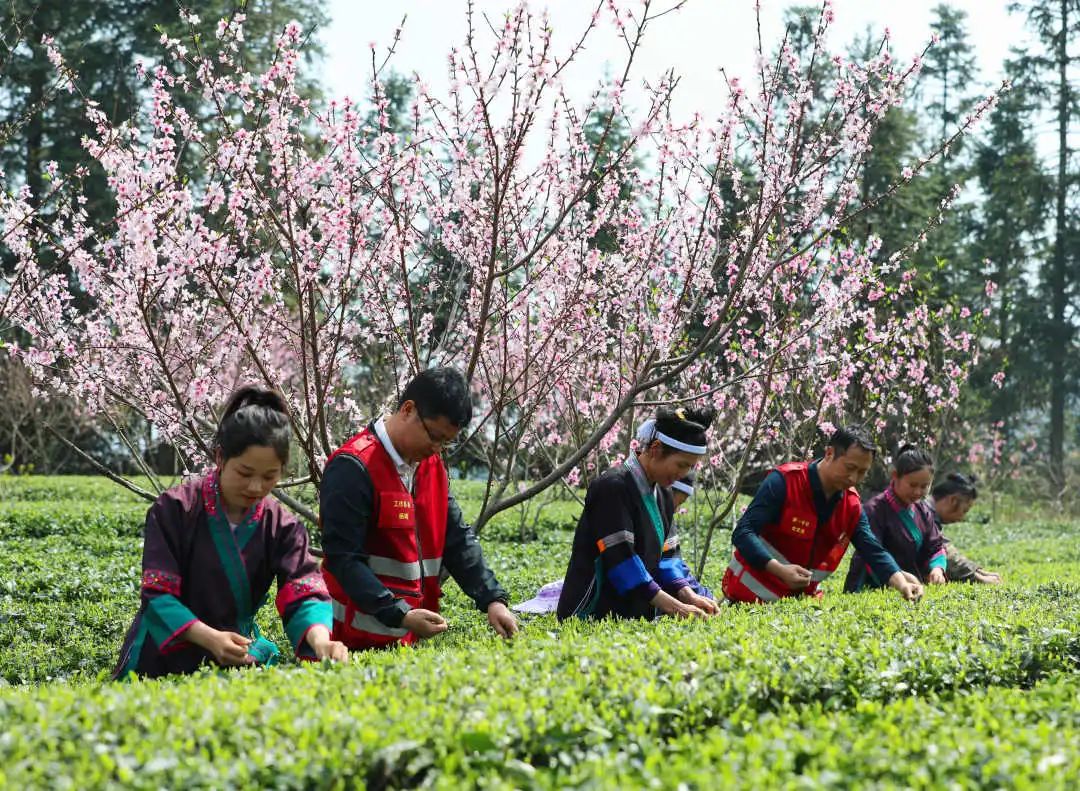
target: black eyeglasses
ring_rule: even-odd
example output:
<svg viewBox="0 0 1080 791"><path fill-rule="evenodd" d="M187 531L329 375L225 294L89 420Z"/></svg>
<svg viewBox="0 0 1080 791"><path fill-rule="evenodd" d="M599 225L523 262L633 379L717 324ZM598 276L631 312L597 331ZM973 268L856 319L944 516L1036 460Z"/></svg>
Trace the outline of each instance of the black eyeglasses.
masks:
<svg viewBox="0 0 1080 791"><path fill-rule="evenodd" d="M459 443L459 438L457 437L450 439L441 439L437 438L432 434L420 409L416 406L416 412L418 419L430 441L437 446L443 451L450 451L456 449Z"/></svg>

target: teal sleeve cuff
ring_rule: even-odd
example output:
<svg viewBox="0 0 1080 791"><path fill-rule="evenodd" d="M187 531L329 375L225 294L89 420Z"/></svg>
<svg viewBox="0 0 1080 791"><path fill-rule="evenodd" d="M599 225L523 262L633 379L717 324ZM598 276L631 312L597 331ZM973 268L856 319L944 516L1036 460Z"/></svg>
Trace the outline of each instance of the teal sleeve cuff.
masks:
<svg viewBox="0 0 1080 791"><path fill-rule="evenodd" d="M939 568L943 570L947 569L947 556L943 553L941 553L932 557L929 563L929 569Z"/></svg>
<svg viewBox="0 0 1080 791"><path fill-rule="evenodd" d="M314 653L304 640L308 632L314 625L322 625L332 632L332 608L330 602L313 599L307 599L298 606L284 625L285 631L297 657L306 658L314 658Z"/></svg>
<svg viewBox="0 0 1080 791"><path fill-rule="evenodd" d="M183 632L198 620L192 611L171 594L161 594L149 600L146 610L146 622L149 635L160 650L165 650L173 645Z"/></svg>

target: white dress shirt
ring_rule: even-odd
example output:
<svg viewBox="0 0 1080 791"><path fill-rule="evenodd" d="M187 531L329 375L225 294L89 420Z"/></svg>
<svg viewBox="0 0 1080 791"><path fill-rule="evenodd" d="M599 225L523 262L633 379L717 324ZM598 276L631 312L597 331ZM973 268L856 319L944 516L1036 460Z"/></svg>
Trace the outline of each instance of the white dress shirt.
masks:
<svg viewBox="0 0 1080 791"><path fill-rule="evenodd" d="M418 465L407 463L396 450L386 431L384 417L380 417L374 424L375 433L390 457L407 491L412 492L414 474Z"/></svg>

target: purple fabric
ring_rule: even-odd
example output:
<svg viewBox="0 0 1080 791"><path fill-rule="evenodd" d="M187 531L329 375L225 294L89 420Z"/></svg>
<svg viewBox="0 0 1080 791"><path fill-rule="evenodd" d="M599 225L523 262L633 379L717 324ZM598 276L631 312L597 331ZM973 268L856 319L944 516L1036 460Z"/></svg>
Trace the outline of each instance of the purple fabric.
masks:
<svg viewBox="0 0 1080 791"><path fill-rule="evenodd" d="M512 606L513 610L521 613L536 614L555 613L563 586L563 579L543 585L540 589L536 597Z"/></svg>
<svg viewBox="0 0 1080 791"><path fill-rule="evenodd" d="M139 610L122 646L114 677L124 673L136 644L147 603L151 597L164 594L162 587L179 588L177 599L198 618L213 628L230 631L238 630L238 608L209 529L202 479L195 479L171 489L161 495L148 511L143 552L144 582ZM251 599L257 606L264 601L271 586L276 580L280 591L293 581L301 581L319 574L317 563L308 550L308 536L304 527L275 501L267 498L258 512L258 528L240 551L251 587ZM167 674L192 672L211 658L204 650L184 641L173 640L164 653L147 637L138 645L139 653L131 668L139 675L153 677ZM306 598L300 597L288 603L282 615L284 621ZM312 589L307 598L330 601L324 590Z"/></svg>

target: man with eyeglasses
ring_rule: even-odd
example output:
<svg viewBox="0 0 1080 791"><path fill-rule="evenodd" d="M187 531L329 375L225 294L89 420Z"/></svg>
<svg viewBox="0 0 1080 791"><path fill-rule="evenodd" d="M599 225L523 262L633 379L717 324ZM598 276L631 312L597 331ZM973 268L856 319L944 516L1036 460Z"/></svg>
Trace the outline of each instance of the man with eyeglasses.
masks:
<svg viewBox="0 0 1080 791"><path fill-rule="evenodd" d="M423 371L406 385L394 414L378 418L329 457L320 488L320 517L324 554L323 571L334 609L333 637L355 650L412 642L441 633L449 627L439 612L440 574L445 569L486 615L494 631L506 638L517 632L517 622L507 607L508 597L483 559L480 546L449 491L448 476L441 455L472 419L472 404L463 374L448 366Z"/></svg>

